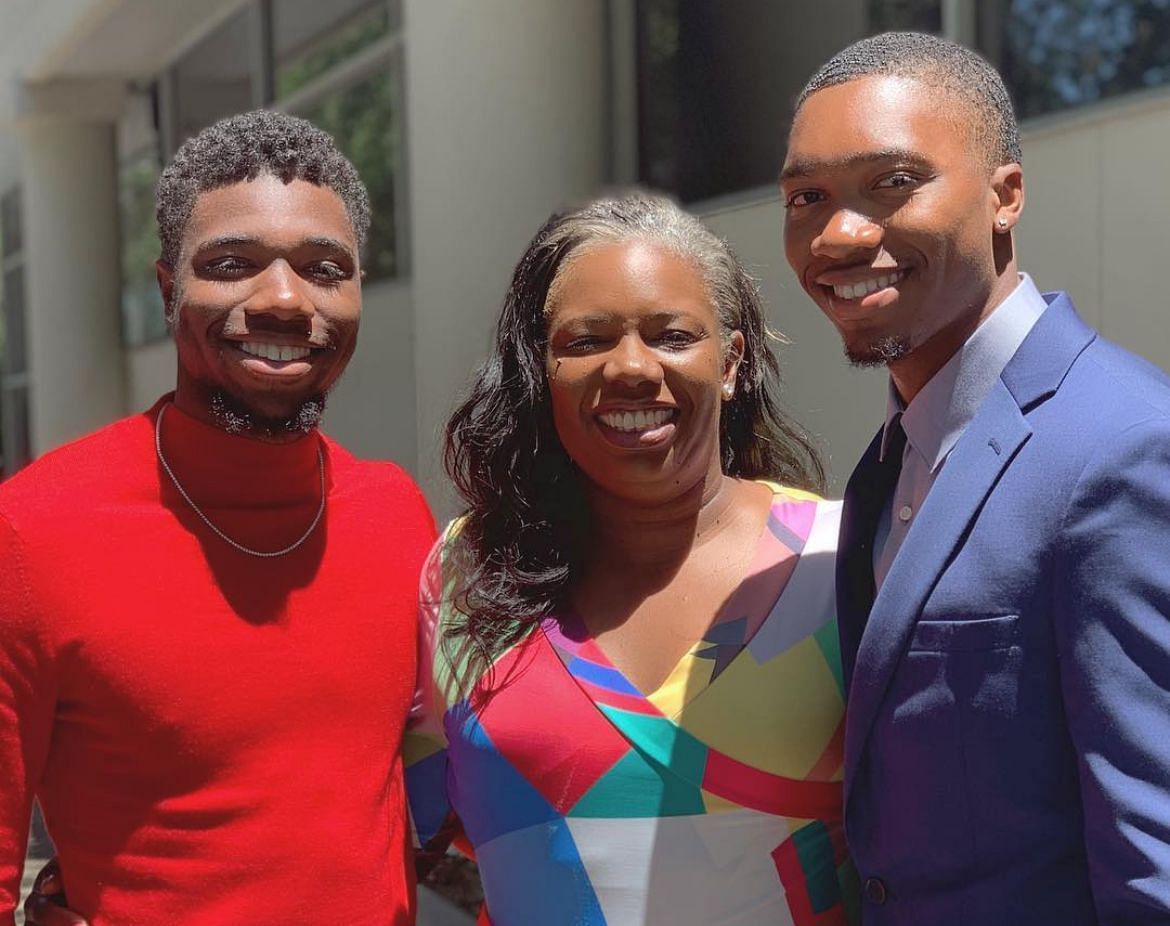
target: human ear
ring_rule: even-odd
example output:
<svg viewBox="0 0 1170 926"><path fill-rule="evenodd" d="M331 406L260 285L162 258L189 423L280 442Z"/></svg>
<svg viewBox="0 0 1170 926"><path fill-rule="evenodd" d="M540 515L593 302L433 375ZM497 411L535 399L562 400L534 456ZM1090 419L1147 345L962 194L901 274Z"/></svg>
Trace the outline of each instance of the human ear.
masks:
<svg viewBox="0 0 1170 926"><path fill-rule="evenodd" d="M168 262L160 259L155 262L156 275L165 313L168 323L172 321L171 301L174 289L174 270Z"/></svg>
<svg viewBox="0 0 1170 926"><path fill-rule="evenodd" d="M735 395L737 373L744 354L745 340L741 331L737 329L732 332L727 340L724 352L724 364L722 380L723 398L728 401Z"/></svg>
<svg viewBox="0 0 1170 926"><path fill-rule="evenodd" d="M993 171L991 179L991 188L994 197L995 213L994 232L1004 234L1009 233L1018 222L1025 204L1025 194L1022 168L1018 163L1012 162L998 167Z"/></svg>

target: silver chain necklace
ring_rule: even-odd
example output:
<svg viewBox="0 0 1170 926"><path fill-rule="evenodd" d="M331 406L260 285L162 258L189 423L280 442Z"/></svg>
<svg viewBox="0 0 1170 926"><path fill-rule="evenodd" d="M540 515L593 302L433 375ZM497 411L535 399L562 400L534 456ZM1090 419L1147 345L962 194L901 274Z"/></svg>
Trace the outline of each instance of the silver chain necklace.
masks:
<svg viewBox="0 0 1170 926"><path fill-rule="evenodd" d="M163 405L160 409L156 419L155 436L155 447L159 462L171 481L182 497L203 522L222 540L240 552L259 558L274 558L288 554L304 544L316 528L325 511L326 499L325 475L323 453L319 442L317 449L317 454L320 476L321 501L315 516L305 532L293 543L277 551L259 551L248 547L232 538L214 524L192 499L177 478L164 456L161 443L161 430L163 416L167 406Z"/></svg>

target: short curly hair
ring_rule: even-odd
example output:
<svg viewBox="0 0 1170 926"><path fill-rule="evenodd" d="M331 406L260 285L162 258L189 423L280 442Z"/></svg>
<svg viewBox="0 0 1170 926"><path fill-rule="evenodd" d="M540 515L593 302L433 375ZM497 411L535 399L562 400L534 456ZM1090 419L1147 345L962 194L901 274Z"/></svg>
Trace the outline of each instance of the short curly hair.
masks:
<svg viewBox="0 0 1170 926"><path fill-rule="evenodd" d="M932 88L940 89L952 99L967 105L978 121L972 120L972 131L977 141L983 146L992 166L1022 161L1020 136L1012 101L1000 75L989 63L973 51L957 43L930 34L914 32L887 32L863 39L838 52L813 75L799 95L796 105L798 111L808 97L819 90L869 76L886 75L924 80Z"/></svg>
<svg viewBox="0 0 1170 926"><path fill-rule="evenodd" d="M156 190L156 214L163 261L174 266L179 258L182 238L199 194L258 177L262 173L272 174L287 183L297 178L333 190L343 202L360 249L364 249L370 224L369 195L352 163L341 153L332 137L303 118L268 110L256 110L225 118L207 127L183 143L161 175Z"/></svg>

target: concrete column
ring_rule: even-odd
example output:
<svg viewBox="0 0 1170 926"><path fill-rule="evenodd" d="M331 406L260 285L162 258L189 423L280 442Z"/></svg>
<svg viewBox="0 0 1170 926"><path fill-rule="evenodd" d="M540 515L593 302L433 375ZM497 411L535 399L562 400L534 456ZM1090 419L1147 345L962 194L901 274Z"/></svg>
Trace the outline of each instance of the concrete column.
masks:
<svg viewBox="0 0 1170 926"><path fill-rule="evenodd" d="M120 315L120 280L115 123L119 88L97 86L89 80L78 85L60 84L27 88L17 126L22 170L31 438L34 455L38 455L125 414L126 394Z"/></svg>
<svg viewBox="0 0 1170 926"><path fill-rule="evenodd" d="M452 513L452 496L438 464L439 432L473 369L485 356L490 331L515 263L529 239L552 210L594 193L606 179L608 138L606 9L603 0L557 3L546 0L444 0L404 0L411 242L420 478L440 518Z"/></svg>

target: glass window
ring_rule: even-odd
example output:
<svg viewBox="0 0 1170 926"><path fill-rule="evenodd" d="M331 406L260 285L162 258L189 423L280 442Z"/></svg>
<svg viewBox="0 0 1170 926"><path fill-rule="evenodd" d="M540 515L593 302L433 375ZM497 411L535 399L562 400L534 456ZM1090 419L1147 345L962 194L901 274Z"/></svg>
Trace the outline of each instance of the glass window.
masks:
<svg viewBox="0 0 1170 926"><path fill-rule="evenodd" d="M13 188L0 197L0 480L28 463L31 445L29 437L25 324L26 312L23 261L20 253L23 243L19 188Z"/></svg>
<svg viewBox="0 0 1170 926"><path fill-rule="evenodd" d="M642 182L692 201L774 183L795 96L817 67L846 44L872 32L895 28L938 31L941 13L939 0L830 0L815 4L779 3L768 0L636 0L639 176Z"/></svg>
<svg viewBox="0 0 1170 926"><path fill-rule="evenodd" d="M889 31L909 30L940 33L943 29L941 3L937 0L869 0L869 22L867 32L873 34Z"/></svg>
<svg viewBox="0 0 1170 926"><path fill-rule="evenodd" d="M400 0L392 3L385 0L335 0L327 5L314 0L276 0L273 7L273 36L275 63L275 94L278 99L287 96L397 29L401 26Z"/></svg>
<svg viewBox="0 0 1170 926"><path fill-rule="evenodd" d="M160 172L158 148L148 148L122 161L119 172L119 196L121 248L123 340L129 346L134 346L167 337L167 329L155 272L155 262L159 256L160 249L155 212L155 189Z"/></svg>
<svg viewBox="0 0 1170 926"><path fill-rule="evenodd" d="M367 280L398 276L401 271L396 236L395 178L401 168L402 141L396 103L399 98L396 86L397 73L391 71L388 64L364 80L330 94L300 114L333 136L342 152L352 161L369 191L373 218L364 264Z"/></svg>
<svg viewBox="0 0 1170 926"><path fill-rule="evenodd" d="M4 353L3 362L3 372L7 377L27 371L27 361L25 347L25 307L24 274L22 262L14 262L4 271L3 278Z"/></svg>
<svg viewBox="0 0 1170 926"><path fill-rule="evenodd" d="M1134 90L1163 85L1170 82L1170 0L983 0L977 7L977 33L980 50L998 67L1012 93L1019 118L1039 115L1101 100Z"/></svg>
<svg viewBox="0 0 1170 926"><path fill-rule="evenodd" d="M28 394L27 387L21 386L8 388L0 392L0 418L4 426L3 459L0 463L0 478L11 475L31 460L31 445Z"/></svg>
<svg viewBox="0 0 1170 926"><path fill-rule="evenodd" d="M167 333L154 267L160 252L155 213L155 189L161 168L160 135L158 128L158 96L155 85L132 88L123 117L118 126L119 171L118 184L123 341L126 346L136 346L165 337Z"/></svg>
<svg viewBox="0 0 1170 926"><path fill-rule="evenodd" d="M174 121L176 137L172 141L177 144L221 118L254 108L253 70L255 39L252 31L255 21L251 9L246 7L210 33L179 60L174 69Z"/></svg>
<svg viewBox="0 0 1170 926"><path fill-rule="evenodd" d="M372 224L365 260L367 280L391 278L404 272L398 225L399 193L404 163L402 124L402 59L400 42L401 0L345 0L327 5L305 0L276 0L272 12L277 105L306 118L333 136L342 152L353 162L368 189L372 208Z"/></svg>
<svg viewBox="0 0 1170 926"><path fill-rule="evenodd" d="M21 249L23 241L19 188L13 188L0 197L0 257L8 257Z"/></svg>

